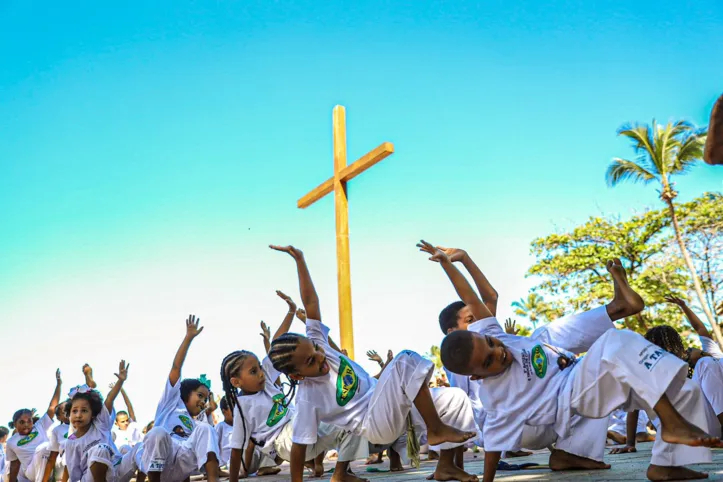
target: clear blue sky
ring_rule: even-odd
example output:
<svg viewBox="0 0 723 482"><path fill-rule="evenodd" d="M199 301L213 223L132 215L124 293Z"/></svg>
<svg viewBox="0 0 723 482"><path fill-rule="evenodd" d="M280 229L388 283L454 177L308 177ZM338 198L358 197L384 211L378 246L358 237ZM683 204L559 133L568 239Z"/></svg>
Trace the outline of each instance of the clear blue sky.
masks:
<svg viewBox="0 0 723 482"><path fill-rule="evenodd" d="M22 380L18 395L0 399L0 422L21 406L43 407L52 390L54 367L63 368L67 388L80 382L80 364L93 362L100 382L107 383L121 356L132 362L128 387L143 421L150 421L188 312L198 313L207 327L189 354L186 375L209 374L218 388L218 362L230 349L249 348L261 353L258 320L277 325L286 308L273 295L277 287L299 298L292 263L264 248L269 243L295 243L305 250L319 289L325 318L337 335L332 198L301 212L295 208L296 199L331 175L331 109L336 104L346 105L350 161L384 141L394 142L397 153L350 183L353 287L358 356L368 349L411 348L424 352L441 338L435 317L454 294L440 271L413 248L419 238L468 248L501 292L502 317L510 314L509 304L528 291L529 240L601 212L624 214L658 204L654 188L604 186L604 171L613 156L631 156L630 148L614 134L622 122L685 118L704 125L714 99L722 92L723 7L718 0L611 2L560 1L410 2L130 1L114 9L103 3L8 1L0 3L0 304L3 308L1 381ZM677 183L683 199L723 187L723 169L701 166Z"/></svg>

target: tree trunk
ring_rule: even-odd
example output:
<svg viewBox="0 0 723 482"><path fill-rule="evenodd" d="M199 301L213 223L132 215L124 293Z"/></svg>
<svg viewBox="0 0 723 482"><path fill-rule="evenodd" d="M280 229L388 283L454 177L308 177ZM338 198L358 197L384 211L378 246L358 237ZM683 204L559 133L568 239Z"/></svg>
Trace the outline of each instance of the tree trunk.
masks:
<svg viewBox="0 0 723 482"><path fill-rule="evenodd" d="M723 347L723 337L720 328L710 310L694 265L692 260L683 240L674 206L672 200L666 198L665 201L667 203L675 233L676 240L678 244L686 265L691 275L699 303L705 314L711 326L714 337L719 346Z"/></svg>

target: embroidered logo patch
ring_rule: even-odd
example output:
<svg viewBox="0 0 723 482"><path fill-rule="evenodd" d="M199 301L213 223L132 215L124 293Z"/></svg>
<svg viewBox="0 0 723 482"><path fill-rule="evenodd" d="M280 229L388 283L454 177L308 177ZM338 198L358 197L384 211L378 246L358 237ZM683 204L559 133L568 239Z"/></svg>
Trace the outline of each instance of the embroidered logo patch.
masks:
<svg viewBox="0 0 723 482"><path fill-rule="evenodd" d="M340 363L337 381L336 399L339 406L345 406L354 396L358 388L359 380L350 363L344 358L340 358Z"/></svg>
<svg viewBox="0 0 723 482"><path fill-rule="evenodd" d="M68 435L67 431L64 435L64 438L67 439L68 439Z"/></svg>
<svg viewBox="0 0 723 482"><path fill-rule="evenodd" d="M179 415L179 419L188 430L192 431L193 429L193 425L191 419L187 417L184 415Z"/></svg>
<svg viewBox="0 0 723 482"><path fill-rule="evenodd" d="M38 435L38 431L33 431L22 439L18 441L18 446L24 446L32 442Z"/></svg>
<svg viewBox="0 0 723 482"><path fill-rule="evenodd" d="M546 375L547 367L548 362L546 354L540 345L536 345L532 350L531 355L531 361L535 374L538 378L542 378Z"/></svg>
<svg viewBox="0 0 723 482"><path fill-rule="evenodd" d="M270 412L267 419L266 423L268 427L272 427L276 425L279 421L283 419L287 413L288 408L284 406L284 396L281 394L277 394L271 399L274 403Z"/></svg>

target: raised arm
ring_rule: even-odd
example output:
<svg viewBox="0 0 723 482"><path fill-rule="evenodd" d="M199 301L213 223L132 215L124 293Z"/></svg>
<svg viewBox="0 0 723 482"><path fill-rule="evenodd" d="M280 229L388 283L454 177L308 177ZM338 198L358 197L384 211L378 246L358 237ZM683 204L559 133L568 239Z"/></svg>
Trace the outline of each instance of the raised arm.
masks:
<svg viewBox="0 0 723 482"><path fill-rule="evenodd" d="M299 282L299 288L303 305L308 317L321 322L321 316L318 296L312 280L304 257L303 252L291 246L279 246L271 245L270 248L279 251L288 253L296 262Z"/></svg>
<svg viewBox="0 0 723 482"><path fill-rule="evenodd" d="M635 410L626 414L626 446L611 449L610 454L619 454L636 452L636 444L637 428L639 417L639 410Z"/></svg>
<svg viewBox="0 0 723 482"><path fill-rule="evenodd" d="M62 383L61 374L59 368L56 371L56 387L47 410L47 414L52 420L55 415L55 410L60 401Z"/></svg>
<svg viewBox="0 0 723 482"><path fill-rule="evenodd" d="M203 330L203 327L199 327L200 319L195 317L195 315L189 315L186 321L186 334L175 356L172 367L169 374L169 382L174 387L181 377L181 372L187 353L194 338L200 334Z"/></svg>
<svg viewBox="0 0 723 482"><path fill-rule="evenodd" d="M124 360L120 360L118 373L114 373L118 380L113 386L107 396L105 402L105 406L108 412L108 413L112 413L115 400L120 392L124 383L127 378L127 371L129 367L129 364L127 365Z"/></svg>
<svg viewBox="0 0 723 482"><path fill-rule="evenodd" d="M93 370L92 368L88 363L84 364L82 368L86 383L85 384L91 388L93 389L97 388L97 384L94 380L93 375Z"/></svg>
<svg viewBox="0 0 723 482"><path fill-rule="evenodd" d="M669 296L665 298L667 302L677 305L682 310L695 332L700 336L711 338L711 334L700 319L688 306L685 301L680 298L673 296Z"/></svg>
<svg viewBox="0 0 723 482"><path fill-rule="evenodd" d="M272 341L275 340L282 335L289 332L292 323L297 309L295 302L288 296L277 289L276 293L279 297L287 303L288 307L288 311L279 327L275 333L273 337Z"/></svg>
<svg viewBox="0 0 723 482"><path fill-rule="evenodd" d="M121 388L121 394L123 398L125 404L127 408L129 417L132 422L137 422L137 421L133 407L129 397L128 396L124 388Z"/></svg>
<svg viewBox="0 0 723 482"><path fill-rule="evenodd" d="M270 340L271 336L269 327L265 324L266 323L262 320L260 324L262 332L259 334L262 336L264 344L265 351L268 356L268 352L269 354L271 344Z"/></svg>
<svg viewBox="0 0 723 482"><path fill-rule="evenodd" d="M421 252L425 252L431 255L430 260L439 263L442 267L452 283L459 297L470 309L476 320L493 317L489 309L480 299L475 291L464 276L453 264L445 253L422 239L417 245Z"/></svg>
<svg viewBox="0 0 723 482"><path fill-rule="evenodd" d="M456 248L446 248L439 246L437 248L443 251L449 258L451 262L460 262L470 274L476 286L483 303L485 304L494 317L496 315L496 309L499 296L497 292L477 265L472 259L466 251Z"/></svg>

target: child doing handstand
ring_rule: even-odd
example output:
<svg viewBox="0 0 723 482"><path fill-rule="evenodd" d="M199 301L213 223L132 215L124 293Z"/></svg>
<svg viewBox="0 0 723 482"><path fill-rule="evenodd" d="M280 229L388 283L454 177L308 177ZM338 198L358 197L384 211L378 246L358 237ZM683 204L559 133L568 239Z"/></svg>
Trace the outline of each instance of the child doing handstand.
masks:
<svg viewBox="0 0 723 482"><path fill-rule="evenodd" d="M219 482L219 450L216 433L211 425L206 422L206 407L209 399L210 391L199 379L185 379L181 381L181 372L187 353L192 342L202 331L204 327L199 327L200 320L190 314L186 322L186 335L175 356L165 387L163 395L156 410L154 428L147 433L143 441L142 472L147 474L149 482L167 481L172 482L182 481L198 471L205 470L209 482Z"/></svg>
<svg viewBox="0 0 723 482"><path fill-rule="evenodd" d="M128 365L121 360L117 375L118 381L108 394L104 402L99 392L86 385L75 387L70 392L68 401L65 405L67 414L74 431L68 438L65 448L65 460L66 464L63 479L75 482L128 482L135 476L139 461L136 449L122 457L112 441L113 414L113 404L127 376Z"/></svg>
<svg viewBox="0 0 723 482"><path fill-rule="evenodd" d="M46 413L35 423L33 423L33 411L28 409L22 409L15 412L9 428L17 430L6 443L6 463L10 464L8 482L42 482L49 454L47 430L51 427L56 408L59 402L62 382L59 369L56 373L56 387Z"/></svg>
<svg viewBox="0 0 723 482"><path fill-rule="evenodd" d="M434 371L432 362L411 351L400 352L383 372L378 382L354 362L331 347L328 341L328 328L322 324L318 298L302 252L292 246L270 248L289 254L296 262L302 299L307 316L306 336L289 333L273 341L269 356L275 369L287 375L295 390L298 384L296 401L298 413L293 426L293 446L291 452L291 475L294 482L301 482L307 445L315 443L318 439L317 430L320 422L328 423L363 437L373 444L383 445L393 443L412 425L422 433L426 425L427 437L430 445L442 445L443 451L434 476L438 480L452 480L475 481L476 477L455 466L452 450L477 435L469 399L461 390L451 388L438 390L434 399L427 385ZM418 409L412 422L409 417L414 408ZM359 480L356 476L346 475L345 480ZM416 434L408 442L416 441ZM441 420L438 408L443 414Z"/></svg>
<svg viewBox="0 0 723 482"><path fill-rule="evenodd" d="M283 394L273 382L281 375L273 366L267 357L260 363L257 357L249 351L237 351L228 355L221 364L221 376L226 396L234 410L234 419L230 468L231 482L237 482L240 473L246 476L257 471L251 452L245 449L250 442L259 447L266 456L271 457L275 454L285 460L290 460L292 447L291 436L292 422L296 416L295 407L286 402ZM323 458L317 458L327 450L339 447L339 460L332 480L344 480L347 465L349 460L355 459L361 443L361 439L346 434L341 430L326 424L318 424L317 429L321 436L316 444L309 447L304 456L304 461L310 461L316 458L315 475L320 477L323 473ZM277 295L287 302L289 309L283 321L273 338L274 341L289 331L297 307L289 297L278 291Z"/></svg>

